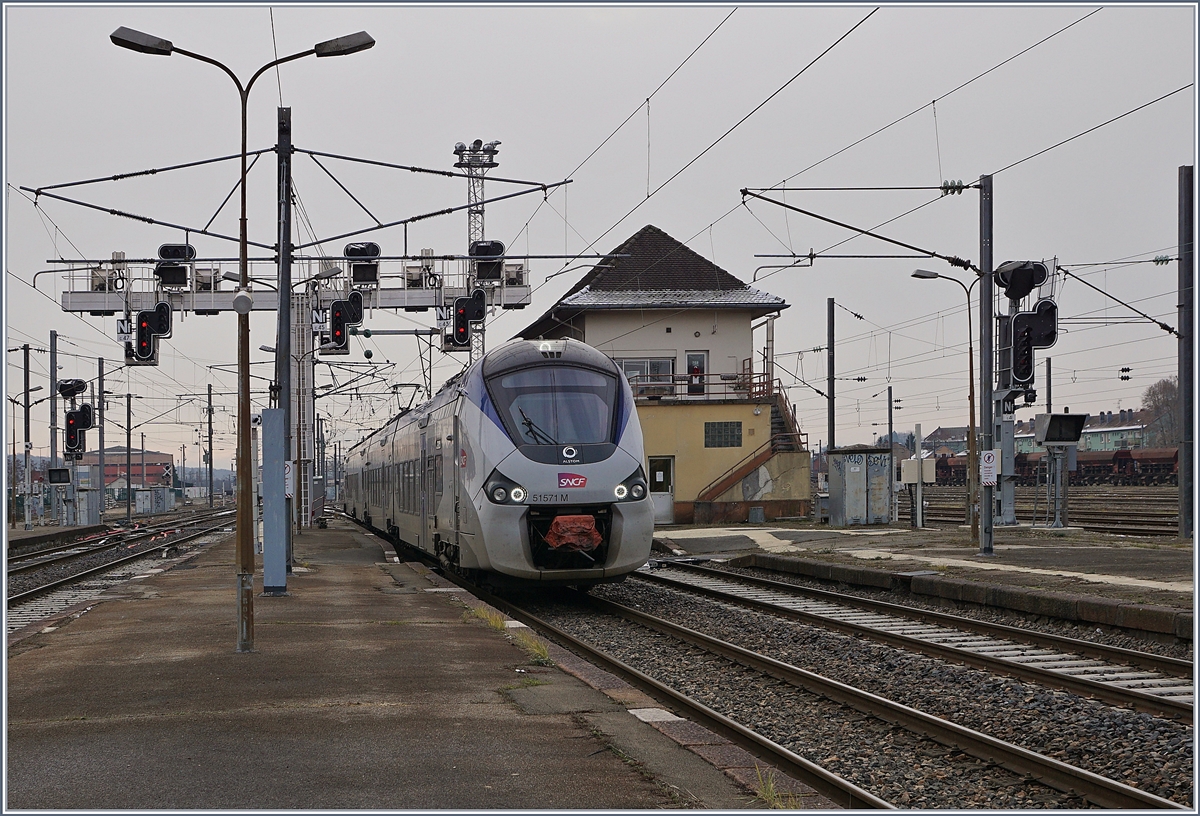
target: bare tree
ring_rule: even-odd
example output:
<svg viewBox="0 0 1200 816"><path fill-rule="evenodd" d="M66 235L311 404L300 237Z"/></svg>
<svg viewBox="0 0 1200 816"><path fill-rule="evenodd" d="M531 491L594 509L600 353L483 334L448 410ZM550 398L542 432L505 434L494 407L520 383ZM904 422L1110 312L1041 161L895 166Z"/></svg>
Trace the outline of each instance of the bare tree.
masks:
<svg viewBox="0 0 1200 816"><path fill-rule="evenodd" d="M1178 377L1170 377L1157 382L1147 388L1142 398L1143 408L1149 412L1145 435L1145 443L1147 447L1166 447L1178 445L1180 441L1180 430L1182 426L1178 382Z"/></svg>

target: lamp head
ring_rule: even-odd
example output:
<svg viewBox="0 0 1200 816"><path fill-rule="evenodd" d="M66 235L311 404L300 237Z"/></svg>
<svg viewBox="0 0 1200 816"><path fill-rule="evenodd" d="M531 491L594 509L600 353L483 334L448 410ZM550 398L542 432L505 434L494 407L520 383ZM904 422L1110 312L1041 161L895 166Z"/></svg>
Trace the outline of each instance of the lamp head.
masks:
<svg viewBox="0 0 1200 816"><path fill-rule="evenodd" d="M929 270L917 269L912 272L912 277L920 279L935 279L941 277L939 273Z"/></svg>
<svg viewBox="0 0 1200 816"><path fill-rule="evenodd" d="M253 304L253 298L251 294L245 290L239 290L234 296L232 305L235 311L240 315L247 315L252 310Z"/></svg>
<svg viewBox="0 0 1200 816"><path fill-rule="evenodd" d="M346 55L369 49L375 45L375 41L365 30L353 34L319 43L313 47L317 57L337 56Z"/></svg>
<svg viewBox="0 0 1200 816"><path fill-rule="evenodd" d="M110 39L115 45L143 53L170 56L174 50L171 41L121 26L110 35Z"/></svg>

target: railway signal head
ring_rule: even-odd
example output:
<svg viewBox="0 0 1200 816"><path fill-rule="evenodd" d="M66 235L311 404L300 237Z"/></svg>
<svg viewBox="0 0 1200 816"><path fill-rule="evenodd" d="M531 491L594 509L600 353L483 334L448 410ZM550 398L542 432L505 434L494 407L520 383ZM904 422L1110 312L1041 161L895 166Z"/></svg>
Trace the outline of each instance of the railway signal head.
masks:
<svg viewBox="0 0 1200 816"><path fill-rule="evenodd" d="M127 358L132 357L133 362L143 364L157 364L157 352L158 338L171 336L172 330L172 308L170 303L164 301L158 303L153 310L142 310L137 313L134 329L134 336L131 355L127 353Z"/></svg>
<svg viewBox="0 0 1200 816"><path fill-rule="evenodd" d="M1013 337L1012 372L1012 379L1017 383L1030 383L1033 379L1034 373L1032 331L1028 325L1014 330Z"/></svg>
<svg viewBox="0 0 1200 816"><path fill-rule="evenodd" d="M465 346L470 344L471 331L469 315L473 311L472 298L461 297L455 299L453 307L452 341L457 345Z"/></svg>
<svg viewBox="0 0 1200 816"><path fill-rule="evenodd" d="M1038 261L1011 261L1000 265L995 271L994 275L997 282L1004 290L1006 296L1011 300L1018 301L1028 296L1033 289L1043 285L1049 278L1049 268L1045 263Z"/></svg>
<svg viewBox="0 0 1200 816"><path fill-rule="evenodd" d="M344 300L338 300L331 303L329 312L330 328L330 341L336 350L348 350L348 342L347 319L350 305Z"/></svg>
<svg viewBox="0 0 1200 816"><path fill-rule="evenodd" d="M83 423L80 409L66 412L66 424L64 452L73 455L83 453Z"/></svg>

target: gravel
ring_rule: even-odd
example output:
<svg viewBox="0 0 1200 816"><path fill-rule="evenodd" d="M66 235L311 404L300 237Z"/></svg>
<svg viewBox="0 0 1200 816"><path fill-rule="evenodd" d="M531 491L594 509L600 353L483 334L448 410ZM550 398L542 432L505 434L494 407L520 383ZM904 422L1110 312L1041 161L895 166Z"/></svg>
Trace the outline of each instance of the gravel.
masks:
<svg viewBox="0 0 1200 816"><path fill-rule="evenodd" d="M1192 729L1161 718L1116 708L1085 698L926 657L636 581L594 588L593 593L750 649L1183 804L1192 803ZM826 701L632 624L559 603L534 611L617 657L895 804L907 808L935 807L1018 808L1081 807L1082 802L952 749L937 745L850 709Z"/></svg>

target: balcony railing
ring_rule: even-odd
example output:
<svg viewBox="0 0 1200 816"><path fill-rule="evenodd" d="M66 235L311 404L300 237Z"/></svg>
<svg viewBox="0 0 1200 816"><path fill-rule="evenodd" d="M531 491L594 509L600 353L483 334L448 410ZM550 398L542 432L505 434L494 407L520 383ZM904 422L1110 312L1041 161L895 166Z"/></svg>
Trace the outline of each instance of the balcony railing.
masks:
<svg viewBox="0 0 1200 816"><path fill-rule="evenodd" d="M733 399L756 400L766 399L782 388L778 380L772 382L766 374L737 374L674 375L635 375L628 378L636 398L654 400L665 398L692 399Z"/></svg>

